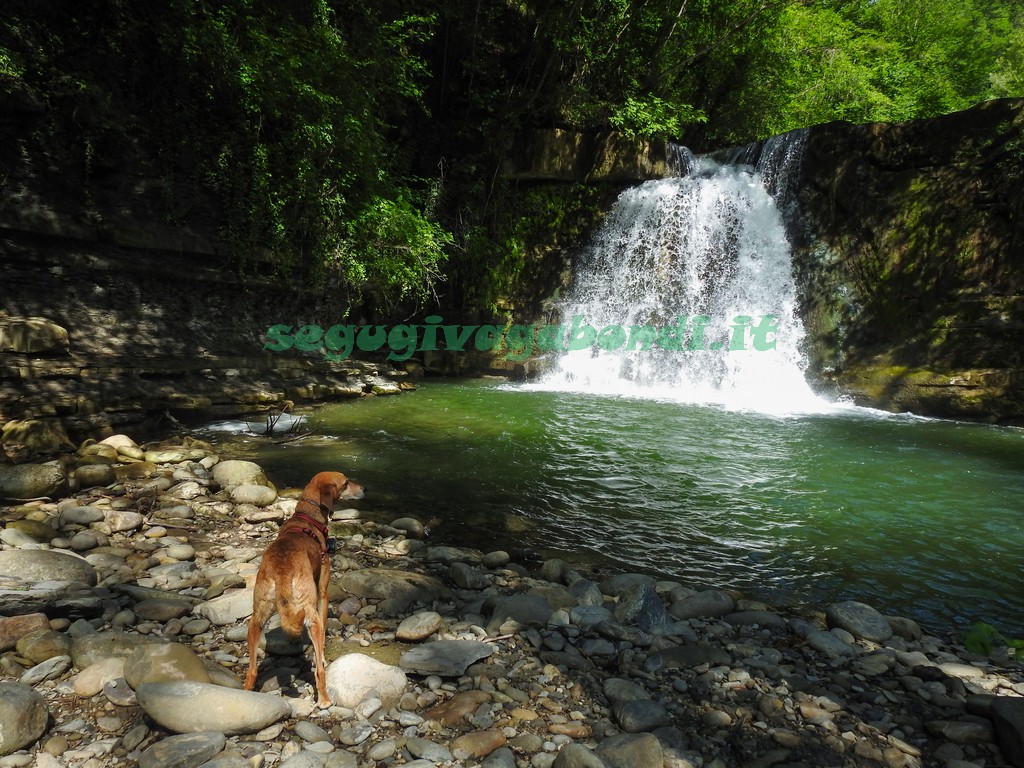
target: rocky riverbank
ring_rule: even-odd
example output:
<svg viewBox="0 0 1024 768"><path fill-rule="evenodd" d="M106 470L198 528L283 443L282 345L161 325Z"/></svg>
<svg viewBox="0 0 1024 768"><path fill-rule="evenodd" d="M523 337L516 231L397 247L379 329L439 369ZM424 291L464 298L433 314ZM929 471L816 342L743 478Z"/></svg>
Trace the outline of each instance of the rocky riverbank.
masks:
<svg viewBox="0 0 1024 768"><path fill-rule="evenodd" d="M432 545L412 510L396 510L389 525L367 520L355 509L336 510L330 527L339 549L332 559L332 615L328 623L328 710L315 708L309 650L270 629L256 692L242 692L251 586L262 552L294 508L297 491L278 490L255 463L219 459L212 446L195 441L141 447L117 435L78 449L73 494L55 485L50 498L7 503L0 542L0 766L265 766L355 768L473 766L492 768L688 768L740 766L1024 767L1024 667L1001 650L983 658L944 638L928 636L909 619L886 616L861 603L840 603L805 616L755 603L724 591L623 574L600 580L564 561L550 560L533 569L504 553ZM57 475L62 465L21 465L23 474Z"/></svg>
<svg viewBox="0 0 1024 768"><path fill-rule="evenodd" d="M264 348L266 328L276 324L318 324L326 328L341 320L337 299L306 287L233 272L210 254L131 247L117 244L61 238L0 228L0 382L0 423L43 421L79 440L126 430L160 432L175 420L208 420L260 413L293 402L335 401L373 394L393 394L411 386L413 365L399 369L385 361L327 360L319 353L271 353Z"/></svg>

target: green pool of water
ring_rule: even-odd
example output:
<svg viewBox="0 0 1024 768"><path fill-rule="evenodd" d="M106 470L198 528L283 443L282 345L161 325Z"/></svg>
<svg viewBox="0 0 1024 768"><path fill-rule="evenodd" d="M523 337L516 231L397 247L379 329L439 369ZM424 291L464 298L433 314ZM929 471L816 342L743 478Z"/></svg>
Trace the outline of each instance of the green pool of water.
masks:
<svg viewBox="0 0 1024 768"><path fill-rule="evenodd" d="M770 603L821 606L838 599L861 599L886 612L910 616L937 633L985 620L1011 636L1024 637L1024 430L886 415L855 409L786 418L668 402L539 391L480 381L428 382L408 395L364 399L318 408L310 419L315 435L285 445L216 433L218 442L261 463L278 486L304 484L315 471L338 468L367 485L366 497L355 505L381 521L408 514L432 523L433 542L560 556L604 570L638 570L691 584L734 588Z"/></svg>

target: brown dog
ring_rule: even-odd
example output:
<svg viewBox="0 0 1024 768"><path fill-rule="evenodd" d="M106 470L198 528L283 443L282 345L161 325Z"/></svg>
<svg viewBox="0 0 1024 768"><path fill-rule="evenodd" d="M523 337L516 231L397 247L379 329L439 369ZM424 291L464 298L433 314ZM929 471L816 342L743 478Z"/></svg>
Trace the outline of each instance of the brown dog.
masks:
<svg viewBox="0 0 1024 768"><path fill-rule="evenodd" d="M257 673L257 648L264 624L275 611L280 615L282 628L289 636L298 637L303 627L307 628L315 653L315 677L318 706L327 707L331 704L326 688L324 651L330 566L327 524L335 501L340 498L357 499L363 496L363 487L337 472L321 472L313 477L302 493L294 513L281 527L277 537L264 553L254 586L253 613L249 624L247 637L249 661L244 688L250 690L254 689Z"/></svg>

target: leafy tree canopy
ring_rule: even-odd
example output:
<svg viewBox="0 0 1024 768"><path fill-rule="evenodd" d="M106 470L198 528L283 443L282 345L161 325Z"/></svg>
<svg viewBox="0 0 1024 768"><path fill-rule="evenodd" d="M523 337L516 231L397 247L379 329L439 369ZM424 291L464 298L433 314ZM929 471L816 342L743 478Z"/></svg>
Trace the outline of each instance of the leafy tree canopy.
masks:
<svg viewBox="0 0 1024 768"><path fill-rule="evenodd" d="M447 300L484 309L522 270L531 237L551 236L545 225L523 224L523 216L549 215L559 222L594 205L581 194L520 196L502 179L502 165L524 128L558 127L676 138L701 151L828 120L874 121L929 117L994 97L1024 96L1024 7L1019 0L377 0L166 0L158 4L130 0L7 0L0 26L0 92L9 104L31 104L35 122L18 119L4 123L7 162L43 149L89 174L129 146L151 159L174 191L190 186L202 194L168 196L167 218L186 218L210 196L218 207L222 234L240 263L269 252L279 273L344 282L352 305L388 309L432 300L448 277Z"/></svg>

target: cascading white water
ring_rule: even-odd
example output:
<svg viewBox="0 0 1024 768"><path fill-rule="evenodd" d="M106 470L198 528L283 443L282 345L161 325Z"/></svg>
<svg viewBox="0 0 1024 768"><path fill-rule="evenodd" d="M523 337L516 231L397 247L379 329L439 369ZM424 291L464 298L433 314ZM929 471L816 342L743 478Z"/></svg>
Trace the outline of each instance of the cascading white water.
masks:
<svg viewBox="0 0 1024 768"><path fill-rule="evenodd" d="M560 314L565 328L591 326L597 331L613 326L624 330L602 333L594 346L562 353L539 385L546 389L563 389L720 404L727 407L772 412L819 410L827 405L811 391L804 377L805 361L800 348L805 333L799 316L789 248L778 200L784 200L802 134L793 134L765 143L757 164L725 163L683 152L679 158L680 177L648 182L623 192L578 264L574 286L561 305ZM644 336L656 335L658 344L641 343Z"/></svg>

